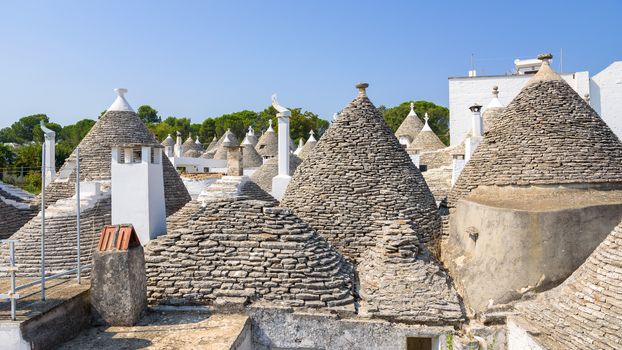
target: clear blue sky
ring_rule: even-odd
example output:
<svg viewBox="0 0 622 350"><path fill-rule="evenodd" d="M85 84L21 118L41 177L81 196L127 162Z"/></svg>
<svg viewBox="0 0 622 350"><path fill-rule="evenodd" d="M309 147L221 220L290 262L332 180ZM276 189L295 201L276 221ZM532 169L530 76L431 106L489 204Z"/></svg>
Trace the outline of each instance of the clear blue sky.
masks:
<svg viewBox="0 0 622 350"><path fill-rule="evenodd" d="M589 70L593 75L613 61L622 59L622 1L419 1L66 1L0 1L0 128L28 114L45 113L54 121L64 125L86 117L94 118L114 100L113 87L129 88L128 100L136 108L142 104L150 104L164 116L191 117L195 123L206 117L246 109L261 110L269 104L271 93L278 93L281 104L314 111L327 120L355 96L354 84L359 81L370 82L368 93L376 105L392 106L410 99L423 99L446 105L448 90L447 77L466 75L473 52L479 73L502 74L511 70L514 58L531 58L542 52L550 51L556 55L554 65L558 68L560 47L564 53L564 71Z"/></svg>

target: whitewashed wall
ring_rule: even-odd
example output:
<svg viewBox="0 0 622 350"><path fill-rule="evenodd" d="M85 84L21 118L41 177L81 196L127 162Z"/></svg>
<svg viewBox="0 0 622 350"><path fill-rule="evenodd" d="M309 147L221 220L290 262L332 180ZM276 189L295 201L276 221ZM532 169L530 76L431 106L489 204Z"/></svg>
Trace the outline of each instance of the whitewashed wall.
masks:
<svg viewBox="0 0 622 350"><path fill-rule="evenodd" d="M592 106L616 134L622 140L622 61L618 61L613 63L592 78L590 84L590 97Z"/></svg>
<svg viewBox="0 0 622 350"><path fill-rule="evenodd" d="M493 86L499 86L499 100L506 107L519 92L532 75L509 75L507 76L499 76L463 77L449 78L449 99L450 121L450 145L454 146L462 142L466 134L470 130L471 124L471 113L468 108L475 103L485 106L493 99L492 90ZM590 92L589 72L562 73L561 75L580 96ZM616 104L622 104L620 101Z"/></svg>

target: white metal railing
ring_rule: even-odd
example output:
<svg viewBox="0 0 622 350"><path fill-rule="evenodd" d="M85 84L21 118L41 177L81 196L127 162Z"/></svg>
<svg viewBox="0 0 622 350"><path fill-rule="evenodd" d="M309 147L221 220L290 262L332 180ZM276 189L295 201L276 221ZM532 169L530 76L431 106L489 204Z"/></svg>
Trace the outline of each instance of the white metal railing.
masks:
<svg viewBox="0 0 622 350"><path fill-rule="evenodd" d="M0 268L0 271L9 273L10 277L10 290L4 294L0 294L0 299L9 300L11 304L11 319L15 321L16 315L17 301L20 297L17 291L40 284L41 301L45 301L45 282L57 278L76 273L77 284L81 284L81 276L83 271L91 268L91 263L83 266L80 260L81 256L80 237L80 211L81 207L80 200L80 150L76 147L76 183L75 187L76 195L76 211L77 257L76 268L71 269L48 276L45 275L45 171L45 162L46 148L45 141L42 145L42 162L41 169L42 181L41 204L41 254L40 279L29 282L19 286L16 285L16 272L19 270L15 263L15 240L1 240L9 244L9 267Z"/></svg>

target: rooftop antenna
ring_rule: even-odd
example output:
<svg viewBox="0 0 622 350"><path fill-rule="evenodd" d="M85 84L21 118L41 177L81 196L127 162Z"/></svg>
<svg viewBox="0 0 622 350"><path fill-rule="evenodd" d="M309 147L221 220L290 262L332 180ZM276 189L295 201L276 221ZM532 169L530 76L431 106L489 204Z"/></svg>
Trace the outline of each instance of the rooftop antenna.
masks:
<svg viewBox="0 0 622 350"><path fill-rule="evenodd" d="M559 69L560 73L563 72L563 48L560 48L560 65Z"/></svg>

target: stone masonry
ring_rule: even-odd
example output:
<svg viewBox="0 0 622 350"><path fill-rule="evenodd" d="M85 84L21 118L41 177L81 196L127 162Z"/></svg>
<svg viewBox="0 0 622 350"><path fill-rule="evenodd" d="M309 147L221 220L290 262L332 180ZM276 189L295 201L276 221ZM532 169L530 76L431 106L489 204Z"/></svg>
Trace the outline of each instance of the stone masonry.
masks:
<svg viewBox="0 0 622 350"><path fill-rule="evenodd" d="M534 300L519 304L517 308L521 313L521 317L528 321L530 328L534 328L532 335L548 349L554 350L607 349L613 350L622 348L622 269L622 222L609 235L595 250L582 266L557 288L540 295Z"/></svg>
<svg viewBox="0 0 622 350"><path fill-rule="evenodd" d="M111 154L112 146L126 144L157 144L156 139L134 112L124 111L108 111L101 117L79 144L81 159L80 165L81 173L81 181L91 181L110 180ZM167 215L174 213L190 200L190 196L178 174L166 156L162 157L164 178L166 209ZM57 177L46 189L46 203L51 204L59 199L72 197L75 193L75 153L72 153L61 168ZM35 205L40 204L40 196L36 198Z"/></svg>
<svg viewBox="0 0 622 350"><path fill-rule="evenodd" d="M400 322L435 325L459 324L465 320L463 309L459 296L453 287L449 276L440 263L430 255L426 248L421 245L411 222L406 220L397 220L377 223L382 229L376 236L376 244L363 254L363 258L357 268L359 274L362 315L368 314L374 317Z"/></svg>
<svg viewBox="0 0 622 350"><path fill-rule="evenodd" d="M495 186L562 185L585 184L608 187L622 185L622 144L611 130L592 108L564 81L546 64L540 70L507 107L491 129L486 131L484 138L465 167L448 197L448 205L453 208L456 202L479 186Z"/></svg>
<svg viewBox="0 0 622 350"><path fill-rule="evenodd" d="M296 307L328 307L352 304L354 300L352 266L311 228L287 209L273 207L274 202L256 200L242 195L231 198L209 201L203 204L193 200L169 220L169 233L151 241L146 250L146 265L149 303L154 304L242 304L259 300Z"/></svg>
<svg viewBox="0 0 622 350"><path fill-rule="evenodd" d="M375 245L375 235L381 229L375 225L380 220L408 219L413 221L420 229L421 239L433 251L437 251L437 239L440 235L440 222L435 201L422 176L365 93L361 91L358 96L346 107L323 135L309 156L297 169L280 205L290 208L337 247L341 252L352 258L357 258L370 247Z"/></svg>

